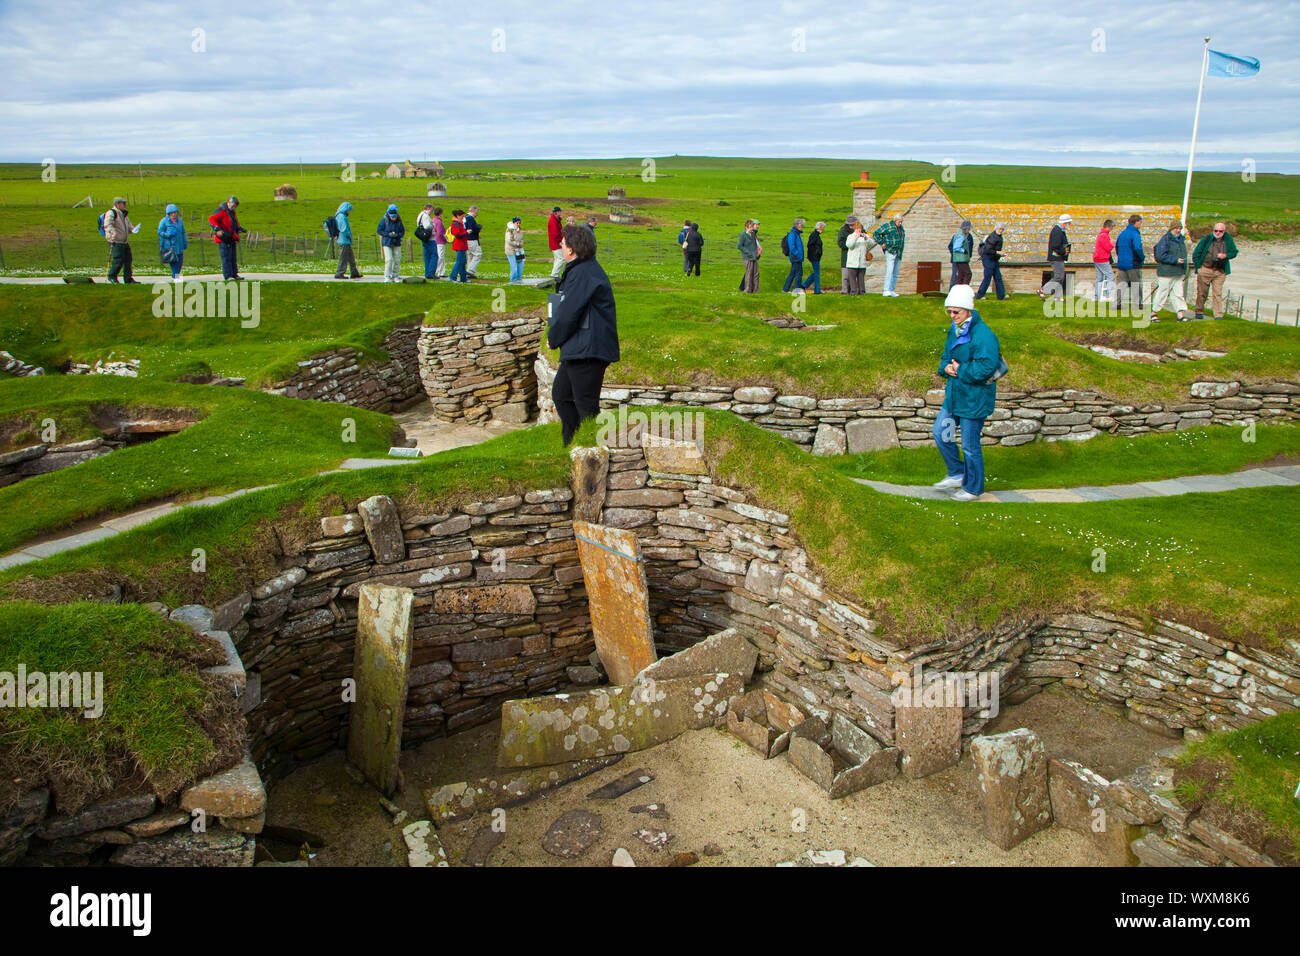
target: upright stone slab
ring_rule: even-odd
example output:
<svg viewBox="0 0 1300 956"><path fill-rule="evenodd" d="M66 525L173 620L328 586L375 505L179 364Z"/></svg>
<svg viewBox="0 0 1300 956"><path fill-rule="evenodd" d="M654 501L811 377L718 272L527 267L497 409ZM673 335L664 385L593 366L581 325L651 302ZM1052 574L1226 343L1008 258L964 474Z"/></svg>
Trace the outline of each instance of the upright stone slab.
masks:
<svg viewBox="0 0 1300 956"><path fill-rule="evenodd" d="M609 466L609 450L602 447L575 447L570 453L572 464L573 515L574 519L593 523L599 522L606 497Z"/></svg>
<svg viewBox="0 0 1300 956"><path fill-rule="evenodd" d="M641 674L641 680L692 676L700 674L723 672L738 674L746 684L754 672L758 654L757 648L736 629L729 628L715 634L684 650L650 664Z"/></svg>
<svg viewBox="0 0 1300 956"><path fill-rule="evenodd" d="M361 502L357 507L365 534L378 564L390 564L403 560L405 556L405 541L397 508L389 496L377 495Z"/></svg>
<svg viewBox="0 0 1300 956"><path fill-rule="evenodd" d="M1057 824L1087 837L1110 865L1122 866L1133 865L1138 861L1130 845L1140 834L1140 830L1126 819L1126 813L1109 792L1109 781L1080 763L1052 758L1049 762L1049 789L1052 813Z"/></svg>
<svg viewBox="0 0 1300 956"><path fill-rule="evenodd" d="M687 475L707 475L707 466L696 442L686 441L675 441L646 434L642 436L642 446L649 471L653 473Z"/></svg>
<svg viewBox="0 0 1300 956"><path fill-rule="evenodd" d="M350 716L347 753L349 759L384 795L391 795L398 788L398 764L407 694L412 641L413 592L409 589L366 583L359 590L358 625L354 656L353 676L356 682L356 697Z"/></svg>
<svg viewBox="0 0 1300 956"><path fill-rule="evenodd" d="M971 752L983 799L986 831L990 840L1004 850L1008 850L1028 837L1052 824L1052 815L1048 787L1047 760L1042 742L1031 730L1021 728L1002 734L979 737L972 741Z"/></svg>
<svg viewBox="0 0 1300 956"><path fill-rule="evenodd" d="M917 779L956 765L961 755L962 706L927 705L919 702L915 704L899 704L895 709L896 729L896 743L902 753L902 775L909 779Z"/></svg>
<svg viewBox="0 0 1300 956"><path fill-rule="evenodd" d="M573 524L587 594L596 649L612 683L621 685L630 683L640 672L656 661L645 568L637 539L633 533L575 519Z"/></svg>
<svg viewBox="0 0 1300 956"><path fill-rule="evenodd" d="M683 678L672 678L506 702L502 706L502 724L498 755L498 767L541 766L640 750L662 743L688 730L710 727L725 717L731 699L744 691L741 676L720 673Z"/></svg>

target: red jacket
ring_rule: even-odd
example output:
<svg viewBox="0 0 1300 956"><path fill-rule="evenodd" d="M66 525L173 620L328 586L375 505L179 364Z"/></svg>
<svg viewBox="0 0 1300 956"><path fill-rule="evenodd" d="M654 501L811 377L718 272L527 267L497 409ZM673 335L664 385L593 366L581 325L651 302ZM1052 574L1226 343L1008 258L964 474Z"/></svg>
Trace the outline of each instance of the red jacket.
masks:
<svg viewBox="0 0 1300 956"><path fill-rule="evenodd" d="M548 221L548 239L549 249L553 251L560 249L562 236L562 225L559 216L554 213L552 213Z"/></svg>
<svg viewBox="0 0 1300 956"><path fill-rule="evenodd" d="M453 219L452 223L448 229L453 238L452 245L453 251L458 251L467 250L468 246L466 236L468 231L461 220Z"/></svg>
<svg viewBox="0 0 1300 956"><path fill-rule="evenodd" d="M219 244L223 242L238 242L241 228L238 223L237 216L233 214L227 205L223 203L213 215L209 217L209 222L214 228L224 233L228 238L224 238L214 231L213 239L215 243Z"/></svg>
<svg viewBox="0 0 1300 956"><path fill-rule="evenodd" d="M1104 229L1099 232L1094 249L1093 262L1109 262L1112 251L1115 249L1115 244L1107 231Z"/></svg>

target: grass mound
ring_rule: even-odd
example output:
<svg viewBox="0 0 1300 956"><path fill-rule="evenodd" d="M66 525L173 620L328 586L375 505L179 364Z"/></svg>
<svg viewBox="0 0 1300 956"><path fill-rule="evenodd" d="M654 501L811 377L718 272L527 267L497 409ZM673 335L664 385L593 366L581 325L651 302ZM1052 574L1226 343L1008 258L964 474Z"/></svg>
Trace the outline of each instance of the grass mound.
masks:
<svg viewBox="0 0 1300 956"><path fill-rule="evenodd" d="M242 718L227 686L200 674L199 669L224 660L218 646L138 605L71 604L50 606L23 601L0 602L0 672L64 672L102 673L102 715L87 718L83 710L22 707L0 707L0 810L32 787L50 785L58 812L71 813L106 794L152 792L163 799L196 778L233 764L243 754L245 735Z"/></svg>
<svg viewBox="0 0 1300 956"><path fill-rule="evenodd" d="M1239 730L1217 734L1188 747L1175 771L1175 791L1183 805L1199 810L1208 823L1226 831L1258 851L1291 865L1300 865L1300 798L1296 797L1300 781L1300 713L1281 714Z"/></svg>

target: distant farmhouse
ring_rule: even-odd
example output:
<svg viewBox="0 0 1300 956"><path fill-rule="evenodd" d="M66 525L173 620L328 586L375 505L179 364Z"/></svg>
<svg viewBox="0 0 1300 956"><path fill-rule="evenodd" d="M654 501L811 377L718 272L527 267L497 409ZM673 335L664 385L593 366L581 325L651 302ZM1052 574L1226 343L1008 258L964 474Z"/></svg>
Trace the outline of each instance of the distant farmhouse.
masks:
<svg viewBox="0 0 1300 956"><path fill-rule="evenodd" d="M435 162L413 163L408 160L401 164L393 163L388 166L385 174L386 178L415 178L438 177L445 175L444 167L439 163Z"/></svg>
<svg viewBox="0 0 1300 956"><path fill-rule="evenodd" d="M947 244L964 220L971 220L975 251L999 221L1005 224L1002 269L1007 288L1014 292L1034 292L1051 275L1045 259L1049 232L1061 213L1068 213L1073 219L1067 230L1072 247L1067 266L1067 282L1074 281L1080 289L1089 288L1095 277L1091 253L1103 220L1115 220L1114 239L1127 223L1128 216L1136 212L1143 216L1142 235L1147 250L1164 234L1170 221L1181 218L1181 206L972 203L954 203L934 179L902 182L881 207L876 207L877 184L864 171L859 181L853 183L853 211L870 229L902 212L906 238L898 285L903 293L946 290L951 269ZM977 285L983 276L977 252L972 257L973 280ZM1154 270L1153 256L1148 252L1146 268Z"/></svg>

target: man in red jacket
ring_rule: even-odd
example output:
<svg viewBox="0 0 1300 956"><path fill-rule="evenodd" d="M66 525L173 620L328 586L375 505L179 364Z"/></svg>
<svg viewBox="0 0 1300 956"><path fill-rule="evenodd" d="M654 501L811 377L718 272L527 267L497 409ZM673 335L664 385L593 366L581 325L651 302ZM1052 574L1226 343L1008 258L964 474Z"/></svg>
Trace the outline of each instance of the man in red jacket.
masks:
<svg viewBox="0 0 1300 956"><path fill-rule="evenodd" d="M565 261L561 246L563 235L563 226L560 216L561 207L554 206L547 224L548 236L548 245L553 254L553 261L552 278L558 279L564 269Z"/></svg>
<svg viewBox="0 0 1300 956"><path fill-rule="evenodd" d="M223 280L239 280L243 278L237 274L237 263L236 244L239 240L239 234L248 232L239 224L235 210L239 203L237 197L232 196L209 217L209 222L214 231L214 242L218 244L222 265Z"/></svg>

